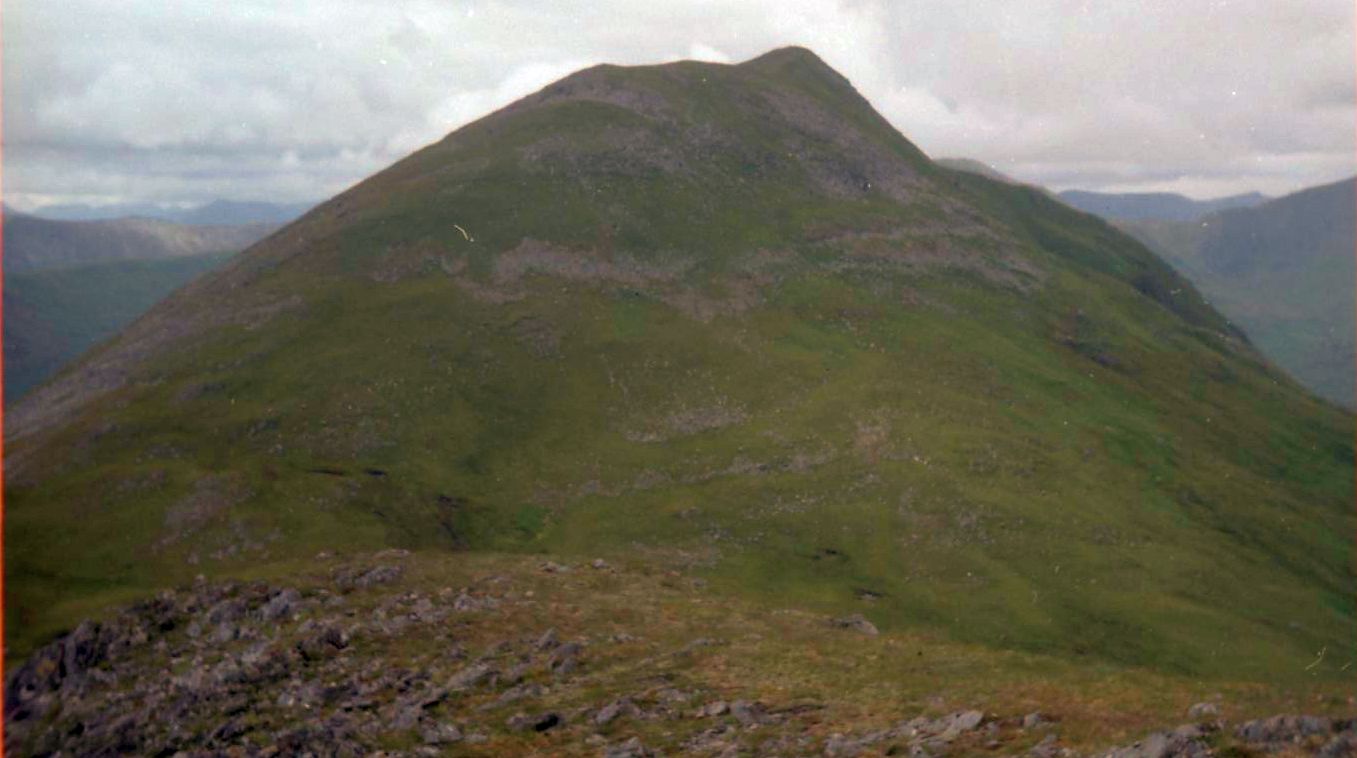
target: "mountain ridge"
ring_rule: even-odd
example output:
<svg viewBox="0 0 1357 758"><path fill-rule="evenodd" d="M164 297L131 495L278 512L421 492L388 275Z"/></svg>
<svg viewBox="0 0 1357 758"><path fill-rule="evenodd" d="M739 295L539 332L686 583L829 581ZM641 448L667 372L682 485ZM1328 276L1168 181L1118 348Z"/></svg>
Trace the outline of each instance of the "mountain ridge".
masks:
<svg viewBox="0 0 1357 758"><path fill-rule="evenodd" d="M6 270L12 272L27 272L118 261L177 258L237 251L272 233L278 226L270 224L222 225L189 225L144 218L124 218L86 221L57 221L7 210L4 228Z"/></svg>
<svg viewBox="0 0 1357 758"><path fill-rule="evenodd" d="M1081 210L1110 219L1132 221L1193 221L1213 213L1234 208L1244 208L1256 206L1273 199L1256 191L1205 200L1197 200L1175 193L1110 193L1075 190L1066 190L1057 194L1062 201Z"/></svg>
<svg viewBox="0 0 1357 758"><path fill-rule="evenodd" d="M311 203L278 203L263 201L243 201L217 199L187 207L167 206L150 203L117 203L103 206L80 204L50 204L33 209L27 215L55 221L79 221L112 220L123 218L142 218L196 226L212 226L260 223L269 224L283 224L295 219L311 207Z"/></svg>

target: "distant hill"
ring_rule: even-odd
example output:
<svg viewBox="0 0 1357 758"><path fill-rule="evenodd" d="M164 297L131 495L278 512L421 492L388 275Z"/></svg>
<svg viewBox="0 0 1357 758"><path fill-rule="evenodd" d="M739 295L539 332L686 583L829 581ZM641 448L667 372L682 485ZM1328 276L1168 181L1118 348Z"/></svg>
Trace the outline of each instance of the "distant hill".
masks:
<svg viewBox="0 0 1357 758"><path fill-rule="evenodd" d="M81 354L118 332L178 287L225 262L232 253L221 252L153 260L127 260L5 274L3 303L4 401L7 406Z"/></svg>
<svg viewBox="0 0 1357 758"><path fill-rule="evenodd" d="M259 223L282 224L294 220L311 207L314 203L275 203L256 201L239 201L216 200L199 206L186 208L168 207L151 203L129 203L98 206L81 204L62 204L46 206L32 211L30 215L53 220L81 221L129 218L147 218L183 224L206 225L234 225Z"/></svg>
<svg viewBox="0 0 1357 758"><path fill-rule="evenodd" d="M1058 193L1058 199L1076 208L1109 219L1128 220L1191 221L1214 212L1232 208L1251 207L1267 201L1269 197L1255 192L1202 201L1192 199L1176 193L1130 193L1120 194L1070 190Z"/></svg>
<svg viewBox="0 0 1357 758"><path fill-rule="evenodd" d="M1151 221L1121 221L1117 224L1153 248L1190 278L1217 307L1246 332L1263 353L1320 395L1348 407L1357 406L1357 327L1354 323L1357 292L1353 282L1357 276L1357 178L1298 192L1254 207L1222 211L1193 222Z"/></svg>
<svg viewBox="0 0 1357 758"><path fill-rule="evenodd" d="M4 218L4 266L7 274L123 260L141 260L186 257L241 250L276 229L278 224L256 223L237 225L188 225L143 218L126 218L91 221L57 221L9 211Z"/></svg>
<svg viewBox="0 0 1357 758"><path fill-rule="evenodd" d="M181 211L174 215L169 219L183 224L218 225L224 224L235 225L264 223L271 224L283 224L296 219L312 207L312 203L282 204L262 202L245 202L217 200L200 207Z"/></svg>

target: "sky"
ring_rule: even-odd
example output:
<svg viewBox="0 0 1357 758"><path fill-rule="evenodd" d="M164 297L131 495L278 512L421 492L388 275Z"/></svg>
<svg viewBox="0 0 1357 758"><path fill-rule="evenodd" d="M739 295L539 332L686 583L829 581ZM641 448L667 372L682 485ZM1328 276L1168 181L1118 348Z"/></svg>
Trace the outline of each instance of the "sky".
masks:
<svg viewBox="0 0 1357 758"><path fill-rule="evenodd" d="M1016 178L1059 190L1174 191L1202 198L1255 190L1276 195L1357 174L1357 58L1352 0L696 0L641 2L634 0L495 0L126 0L5 0L3 11L3 193L7 203L26 210L52 203L197 203L216 198L294 202L326 198L450 131L580 68L597 63L642 64L689 58L735 63L787 44L805 45L845 75L899 130L933 157L974 157Z"/></svg>

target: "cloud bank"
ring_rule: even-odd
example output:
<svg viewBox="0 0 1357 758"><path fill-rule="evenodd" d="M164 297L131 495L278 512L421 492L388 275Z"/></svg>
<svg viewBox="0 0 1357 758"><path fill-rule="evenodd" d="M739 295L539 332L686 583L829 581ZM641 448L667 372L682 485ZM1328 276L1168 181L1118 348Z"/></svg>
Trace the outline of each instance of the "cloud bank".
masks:
<svg viewBox="0 0 1357 758"><path fill-rule="evenodd" d="M1357 173L1354 6L1346 0L1233 0L1110 2L1087 0L839 0L688 0L681 2L478 0L300 0L284 4L263 0L143 0L137 2L10 0L4 13L4 187L7 202L29 208L49 202L200 201L216 198L298 201L328 196L423 145L574 70L600 62L639 64L689 58L733 63L789 43L808 46L845 75L892 123L930 155L975 157L1021 179L1054 187L1130 191L1175 190L1202 197L1257 189L1274 195Z"/></svg>

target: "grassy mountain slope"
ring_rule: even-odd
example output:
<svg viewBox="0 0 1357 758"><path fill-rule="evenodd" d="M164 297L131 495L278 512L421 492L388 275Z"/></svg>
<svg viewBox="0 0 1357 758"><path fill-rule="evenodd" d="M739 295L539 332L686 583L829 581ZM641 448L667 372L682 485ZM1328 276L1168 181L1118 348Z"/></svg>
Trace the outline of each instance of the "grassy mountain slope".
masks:
<svg viewBox="0 0 1357 758"><path fill-rule="evenodd" d="M1357 404L1357 292L1357 221L1357 180L1351 179L1295 193L1254 208L1232 210L1214 214L1197 223L1127 222L1119 225L1154 249L1192 280L1221 312L1246 331L1258 349L1319 395L1350 408Z"/></svg>
<svg viewBox="0 0 1357 758"><path fill-rule="evenodd" d="M176 581L327 550L379 548L535 550L681 561L725 594L825 611L862 608L886 630L924 630L963 642L1218 677L1335 678L1354 655L1352 416L1315 399L1271 368L1168 266L1127 236L1036 191L938 167L895 131L837 74L805 50L785 49L737 66L693 63L585 70L452 134L349 190L174 296L8 414L7 586L14 651L97 606Z"/></svg>
<svg viewBox="0 0 1357 758"><path fill-rule="evenodd" d="M4 282L4 388L6 403L12 403L21 395L96 344L112 336L182 284L226 261L230 252L154 260L133 260L8 274Z"/></svg>
<svg viewBox="0 0 1357 758"><path fill-rule="evenodd" d="M1057 194L1060 200L1078 209L1110 219L1132 221L1166 221L1183 222L1194 221L1209 214L1235 208L1250 208L1269 201L1267 196L1254 192L1206 200L1196 200L1174 193L1105 193L1075 190L1067 190Z"/></svg>

